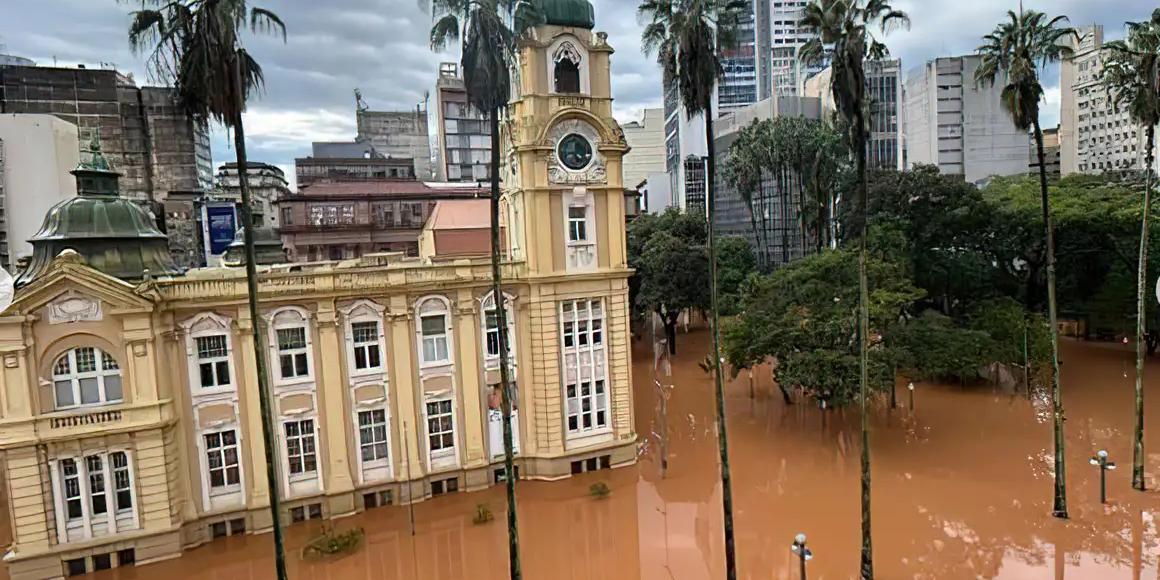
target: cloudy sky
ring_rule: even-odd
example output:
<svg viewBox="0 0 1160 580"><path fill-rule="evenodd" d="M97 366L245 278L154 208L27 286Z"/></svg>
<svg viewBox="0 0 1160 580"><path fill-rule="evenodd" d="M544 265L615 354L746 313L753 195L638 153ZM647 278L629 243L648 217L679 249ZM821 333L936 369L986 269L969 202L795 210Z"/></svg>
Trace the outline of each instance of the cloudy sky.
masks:
<svg viewBox="0 0 1160 580"><path fill-rule="evenodd" d="M252 102L246 120L250 158L280 165L292 176L293 158L307 154L312 141L353 139L355 133L353 88L359 88L372 109L414 108L433 87L439 61L455 59L453 55L431 53L426 40L431 21L414 0L263 0L251 3L272 10L286 22L289 40L259 37L249 40L249 47L264 66L268 89L260 99ZM125 38L131 11L140 0L4 0L0 16L0 51L31 58L42 65L93 66L110 63L142 80L148 78L142 57L130 52ZM885 39L906 70L934 57L969 53L1018 0L894 0L895 7L910 13L913 29L896 33ZM641 54L634 0L592 0L596 8L597 28L608 32L611 45L617 49L612 68L616 115L622 122L637 117L643 108L660 106L660 76L653 61ZM1121 36L1124 20L1144 20L1157 4L1149 0L1025 0L1026 7L1070 16L1073 25L1104 24L1108 38ZM1048 88L1043 123L1049 127L1057 123L1059 102L1058 71L1052 69L1043 76ZM225 131L214 131L213 150L215 162L230 160L233 154Z"/></svg>

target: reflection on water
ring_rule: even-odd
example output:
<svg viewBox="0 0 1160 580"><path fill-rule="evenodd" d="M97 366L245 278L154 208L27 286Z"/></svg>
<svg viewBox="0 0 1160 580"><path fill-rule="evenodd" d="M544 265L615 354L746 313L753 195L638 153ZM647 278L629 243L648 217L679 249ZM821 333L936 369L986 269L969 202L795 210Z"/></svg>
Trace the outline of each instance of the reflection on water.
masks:
<svg viewBox="0 0 1160 580"><path fill-rule="evenodd" d="M915 414L905 411L906 396L900 392L900 410L876 409L872 435L876 569L881 578L1032 580L1130 580L1158 578L1160 492L1130 491L1132 352L1119 346L1064 342L1064 399L1067 410L1070 521L1051 519L1051 436L1043 398L924 384L917 385ZM582 475L560 482L522 482L517 487L524 572L528 580L695 580L723 578L721 515L711 383L697 364L708 350L705 334L680 335L680 355L673 363L674 390L668 408L669 472L660 479L656 440L649 442L637 467ZM740 576L748 579L797 578L797 568L789 549L794 534L805 531L816 557L810 564L810 579L852 579L858 564L859 530L857 413L820 410L811 404L784 405L765 368L757 376L756 398L751 399L745 374L729 386L729 415ZM339 528L362 526L367 533L364 547L354 554L325 562L304 562L296 556L317 525L298 524L288 534L292 578L345 579L501 580L507 577L503 489L497 489L439 498L415 506L416 531L412 536L407 507L382 508L335 522ZM274 575L269 534L216 541L170 562L100 573L93 578L266 579ZM636 424L640 433L660 432L648 345L636 345ZM1100 447L1124 468L1109 473L1109 506L1098 504L1098 471L1086 461ZM1160 487L1160 428L1147 433L1149 488ZM1160 361L1148 369L1148 419L1160 417ZM470 521L478 503L489 503L497 520L480 526ZM613 491L606 501L590 498L587 486L605 480Z"/></svg>

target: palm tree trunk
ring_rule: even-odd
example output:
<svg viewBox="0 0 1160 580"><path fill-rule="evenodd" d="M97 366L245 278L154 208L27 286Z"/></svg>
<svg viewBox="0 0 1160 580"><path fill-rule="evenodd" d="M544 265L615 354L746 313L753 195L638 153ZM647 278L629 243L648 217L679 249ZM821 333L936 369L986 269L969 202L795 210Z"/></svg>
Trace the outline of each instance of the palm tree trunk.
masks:
<svg viewBox="0 0 1160 580"><path fill-rule="evenodd" d="M500 261L500 218L499 209L500 201L499 170L500 164L499 107L490 110L491 138L491 166L490 171L491 189L490 218L491 250L491 262L493 281L493 296L496 306L500 358L499 363L501 386L501 405L503 436L509 549L509 570L511 580L520 580L522 576L520 559L515 490L514 451L511 417L512 407L509 366L506 306L502 289Z"/></svg>
<svg viewBox="0 0 1160 580"><path fill-rule="evenodd" d="M867 260L868 219L866 153L866 143L863 117L860 104L856 117L856 161L858 174L859 208L861 216L859 250L859 343L860 365L861 473L861 528L862 540L860 566L862 580L873 580L871 517L871 481L868 416L867 402L868 394L868 352L869 334Z"/></svg>
<svg viewBox="0 0 1160 580"><path fill-rule="evenodd" d="M1141 234L1138 268L1136 344L1135 415L1135 425L1133 443L1132 487L1141 491L1145 490L1144 469L1144 427L1143 380L1145 356L1145 323L1146 311L1145 304L1147 263L1150 238L1149 224L1151 207L1153 150L1154 144L1154 126L1148 125L1146 132L1147 137L1145 163L1145 187L1143 208L1141 222Z"/></svg>
<svg viewBox="0 0 1160 580"><path fill-rule="evenodd" d="M705 113L707 158L707 174L706 193L708 221L707 225L710 272L710 291L711 296L710 319L712 338L712 349L716 402L717 424L721 472L726 564L726 580L736 580L737 576L733 522L733 507L726 427L725 400L723 382L723 371L720 352L717 267L714 234L715 200L715 148L712 115L712 101L706 103Z"/></svg>
<svg viewBox="0 0 1160 580"><path fill-rule="evenodd" d="M276 579L287 580L287 572L284 555L283 531L280 522L279 484L276 469L275 437L269 389L267 358L260 323L261 319L258 307L258 278L257 274L250 192L247 177L247 161L244 126L241 112L245 104L241 67L242 59L240 54L235 58L234 77L234 93L238 95L237 116L232 120L237 167L241 194L241 209L246 261L245 265L250 323L257 375L259 404L261 414L263 447L266 457L266 476L270 502L275 553Z"/></svg>
<svg viewBox="0 0 1160 580"><path fill-rule="evenodd" d="M1046 264L1049 321L1052 350L1052 388L1054 455L1054 481L1053 516L1060 518L1068 518L1066 497L1066 463L1064 451L1065 441L1063 429L1064 413L1061 395L1056 294L1054 236L1051 215L1042 131L1036 116L1033 125L1039 165L1042 210L1045 230L1046 254Z"/></svg>

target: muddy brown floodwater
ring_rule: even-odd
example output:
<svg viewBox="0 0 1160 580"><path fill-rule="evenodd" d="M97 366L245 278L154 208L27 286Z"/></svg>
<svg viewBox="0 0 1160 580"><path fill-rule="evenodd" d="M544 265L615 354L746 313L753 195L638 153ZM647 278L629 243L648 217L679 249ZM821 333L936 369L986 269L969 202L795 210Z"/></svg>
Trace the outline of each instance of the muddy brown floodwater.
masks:
<svg viewBox="0 0 1160 580"><path fill-rule="evenodd" d="M915 413L906 412L906 391L899 389L899 410L877 406L872 423L874 552L877 576L884 579L1127 580L1158 578L1160 492L1130 490L1133 354L1121 345L1064 342L1062 346L1070 521L1051 518L1051 442L1048 398L996 393L990 389L918 384ZM679 335L680 357L672 363L676 387L669 406L670 460L667 478L659 478L656 437L650 437L637 467L581 475L562 482L521 482L517 488L524 571L528 580L694 580L723 578L723 543L711 382L697 364L708 350L706 333ZM728 386L728 409L740 578L750 579L797 578L797 563L788 547L797 531L806 533L816 558L808 566L811 580L855 578L859 556L858 425L856 411L823 413L811 404L784 405L766 369L759 374L753 400L744 376ZM354 554L320 563L303 561L296 556L316 525L298 524L289 529L289 559L292 579L498 580L507 578L502 487L485 491L439 498L415 506L416 531L412 536L407 507L380 508L334 523L340 529L359 525L367 531L364 547ZM161 564L102 572L93 579L266 579L273 577L270 535L219 540ZM634 373L637 428L642 435L660 431L647 344L637 343ZM1087 460L1103 447L1122 468L1109 473L1109 505L1100 506L1098 472ZM1160 486L1160 426L1147 435L1149 488ZM1148 418L1160 419L1160 361L1149 366L1147 392ZM478 503L489 503L497 519L485 525L471 524ZM590 499L587 487L597 481L607 482L613 492L607 500Z"/></svg>

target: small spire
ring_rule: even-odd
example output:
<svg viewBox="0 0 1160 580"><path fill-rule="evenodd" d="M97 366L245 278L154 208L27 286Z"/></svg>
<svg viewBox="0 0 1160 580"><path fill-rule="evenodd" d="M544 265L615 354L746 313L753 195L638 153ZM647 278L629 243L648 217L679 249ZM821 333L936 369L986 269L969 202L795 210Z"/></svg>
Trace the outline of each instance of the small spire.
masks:
<svg viewBox="0 0 1160 580"><path fill-rule="evenodd" d="M81 162L79 169L98 171L112 171L111 165L103 154L101 148L99 130L94 129L91 137L89 146L90 154L90 158L89 163Z"/></svg>

